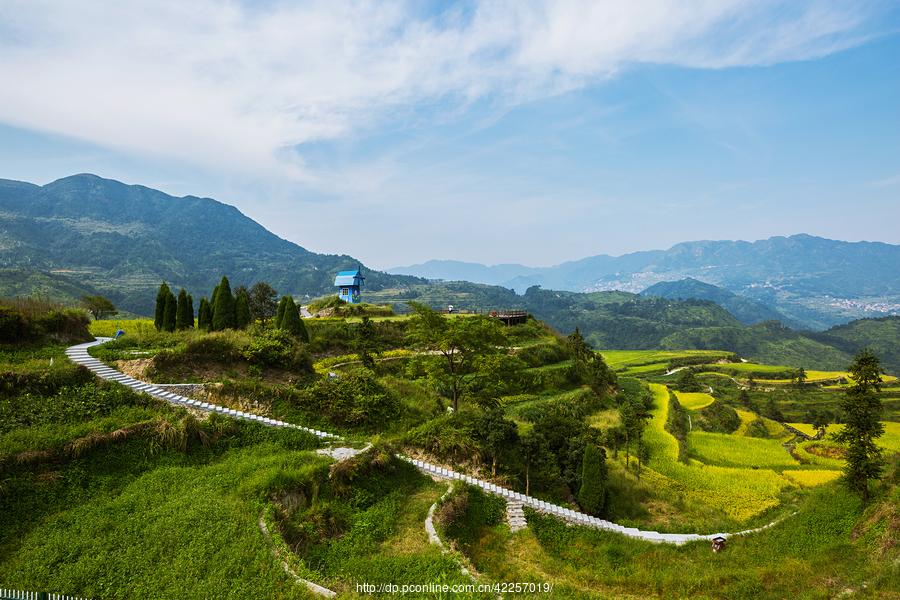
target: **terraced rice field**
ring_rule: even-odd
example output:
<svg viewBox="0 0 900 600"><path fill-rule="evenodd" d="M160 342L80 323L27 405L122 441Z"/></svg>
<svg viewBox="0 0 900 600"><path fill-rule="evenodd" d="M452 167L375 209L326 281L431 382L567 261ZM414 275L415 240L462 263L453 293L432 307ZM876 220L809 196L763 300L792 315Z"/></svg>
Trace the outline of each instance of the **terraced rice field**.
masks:
<svg viewBox="0 0 900 600"><path fill-rule="evenodd" d="M896 422L883 422L884 430L884 434L876 440L876 444L885 450L891 452L900 452L900 423ZM816 430L812 425L804 423L789 423L789 425L810 436L815 436ZM831 424L826 427L826 439L833 434L839 432L844 426L840 424Z"/></svg>
<svg viewBox="0 0 900 600"><path fill-rule="evenodd" d="M712 396L706 393L689 393L676 391L675 394L682 407L689 410L696 410L701 409L712 404L715 400Z"/></svg>
<svg viewBox="0 0 900 600"><path fill-rule="evenodd" d="M834 480L841 476L841 471L835 470L785 470L781 474L799 486L804 487L812 487L824 484Z"/></svg>
<svg viewBox="0 0 900 600"><path fill-rule="evenodd" d="M778 505L781 492L792 484L773 470L724 467L704 464L699 461L691 461L689 465L678 461L678 441L664 429L668 414L668 389L664 385L650 384L654 400L651 420L646 430L645 440L651 451L651 460L642 478L654 487L682 498L685 503L695 503L710 506L721 511L738 523L742 523Z"/></svg>
<svg viewBox="0 0 900 600"><path fill-rule="evenodd" d="M701 356L708 358L711 362L731 355L721 351L699 350L667 351L651 350L602 350L600 352L606 363L615 370L627 367L641 366L656 363L663 363L667 365L670 360Z"/></svg>
<svg viewBox="0 0 900 600"><path fill-rule="evenodd" d="M754 469L764 468L777 470L801 466L781 444L778 440L737 436L728 434L694 431L689 434L688 438L692 456L706 464Z"/></svg>

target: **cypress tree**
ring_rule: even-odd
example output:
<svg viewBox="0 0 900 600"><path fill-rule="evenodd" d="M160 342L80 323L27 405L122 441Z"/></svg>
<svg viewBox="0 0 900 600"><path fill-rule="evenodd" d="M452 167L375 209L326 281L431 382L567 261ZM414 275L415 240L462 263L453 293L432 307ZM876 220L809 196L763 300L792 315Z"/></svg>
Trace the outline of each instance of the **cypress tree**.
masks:
<svg viewBox="0 0 900 600"><path fill-rule="evenodd" d="M194 327L194 317L195 315L192 295L188 293L187 298L187 303L188 309L187 313L189 318L189 327L192 328Z"/></svg>
<svg viewBox="0 0 900 600"><path fill-rule="evenodd" d="M885 463L881 449L876 443L876 439L884 434L884 427L880 421L883 408L879 395L882 381L880 361L877 356L866 348L857 354L849 370L853 382L841 403L844 425L843 429L834 436L836 441L847 444L846 461L844 468L844 479L848 487L861 495L864 503L869 499L868 479L880 478Z"/></svg>
<svg viewBox="0 0 900 600"><path fill-rule="evenodd" d="M241 286L237 291L235 303L236 326L241 329L245 328L251 323L250 300L246 287Z"/></svg>
<svg viewBox="0 0 900 600"><path fill-rule="evenodd" d="M230 288L230 283L224 275L221 281L215 292L216 297L213 306L213 312L212 329L217 331L236 327L235 305L235 301Z"/></svg>
<svg viewBox="0 0 900 600"><path fill-rule="evenodd" d="M198 312L197 327L204 330L209 330L212 323L212 312L210 304L205 297L200 300Z"/></svg>
<svg viewBox="0 0 900 600"><path fill-rule="evenodd" d="M583 457L581 486L579 490L578 501L584 511L593 515L598 515L602 512L606 498L607 469L605 459L605 451L589 441L585 446Z"/></svg>
<svg viewBox="0 0 900 600"><path fill-rule="evenodd" d="M163 319L163 330L171 332L176 330L177 302L174 294L170 291L165 300Z"/></svg>
<svg viewBox="0 0 900 600"><path fill-rule="evenodd" d="M291 296L286 296L286 301L280 325L280 329L284 330L298 338L304 342L309 342L309 337L308 332L300 317L298 308Z"/></svg>
<svg viewBox="0 0 900 600"><path fill-rule="evenodd" d="M276 312L274 322L276 328L280 328L284 313L287 302L289 297L284 295L279 302Z"/></svg>
<svg viewBox="0 0 900 600"><path fill-rule="evenodd" d="M184 330L193 326L193 315L191 310L188 305L188 296L185 290L181 289L177 298L176 318L176 322L175 326L177 330Z"/></svg>
<svg viewBox="0 0 900 600"><path fill-rule="evenodd" d="M213 322L215 307L217 295L218 295L219 286L218 284L215 286L209 301L210 317L209 323L211 328Z"/></svg>
<svg viewBox="0 0 900 600"><path fill-rule="evenodd" d="M154 325L157 331L163 330L164 320L164 315L166 299L171 292L167 284L163 282L160 287L157 294L155 308Z"/></svg>

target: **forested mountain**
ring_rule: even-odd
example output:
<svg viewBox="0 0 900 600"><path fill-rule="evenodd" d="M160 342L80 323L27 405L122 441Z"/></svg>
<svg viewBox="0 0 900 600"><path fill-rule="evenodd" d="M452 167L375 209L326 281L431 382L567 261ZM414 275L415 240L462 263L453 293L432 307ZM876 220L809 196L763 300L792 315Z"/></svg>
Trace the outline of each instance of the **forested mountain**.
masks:
<svg viewBox="0 0 900 600"><path fill-rule="evenodd" d="M767 321L780 321L786 324L797 325L780 312L760 302L733 293L720 287L705 283L692 278L688 278L679 281L663 282L657 283L641 292L642 296L667 298L668 299L696 299L707 300L717 303L743 323L750 325Z"/></svg>
<svg viewBox="0 0 900 600"><path fill-rule="evenodd" d="M394 273L411 273L431 279L460 278L513 288L521 292L533 285L571 291L621 290L638 292L659 282L693 278L725 289L763 304L810 329L823 329L858 318L900 314L900 246L876 242L844 242L800 234L757 241L701 241L680 243L667 250L642 251L618 256L599 255L546 268L533 268L520 265L501 265L494 267L449 261L433 261L419 265L390 269Z"/></svg>
<svg viewBox="0 0 900 600"><path fill-rule="evenodd" d="M0 293L21 292L28 279L57 283L61 291L67 286L100 290L126 309L147 314L152 307L156 288L163 279L176 287L184 286L197 295L208 293L223 274L228 274L235 286L265 279L284 293L319 295L331 290L335 271L357 266L357 259L344 255L316 254L271 233L233 207L208 198L187 197L177 198L156 190L84 174L67 177L43 186L0 179L0 267L16 269L20 287L14 287L10 277L0 278L4 286ZM390 275L363 268L369 290L417 281L409 277Z"/></svg>

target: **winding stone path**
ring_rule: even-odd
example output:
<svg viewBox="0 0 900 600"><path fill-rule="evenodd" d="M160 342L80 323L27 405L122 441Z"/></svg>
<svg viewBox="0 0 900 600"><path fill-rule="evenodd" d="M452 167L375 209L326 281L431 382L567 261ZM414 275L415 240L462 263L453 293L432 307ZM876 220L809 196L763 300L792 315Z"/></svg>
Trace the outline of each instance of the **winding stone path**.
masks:
<svg viewBox="0 0 900 600"><path fill-rule="evenodd" d="M696 541L710 541L716 537L726 538L738 535L746 535L761 531L778 524L780 520L758 528L732 533L693 534L663 533L627 527L534 498L482 480L459 473L448 468L397 454L398 458L411 464L426 474L452 482L460 481L519 505L562 519L571 524L614 532L633 538L656 543L668 543L678 545ZM164 400L172 404L209 412L217 412L234 418L257 422L267 426L289 428L305 431L325 440L335 441L343 439L334 434L187 398L164 390L154 385L137 380L111 368L88 354L88 348L110 341L111 338L98 338L94 341L73 346L65 351L70 360L87 368L103 379L120 383L133 389Z"/></svg>

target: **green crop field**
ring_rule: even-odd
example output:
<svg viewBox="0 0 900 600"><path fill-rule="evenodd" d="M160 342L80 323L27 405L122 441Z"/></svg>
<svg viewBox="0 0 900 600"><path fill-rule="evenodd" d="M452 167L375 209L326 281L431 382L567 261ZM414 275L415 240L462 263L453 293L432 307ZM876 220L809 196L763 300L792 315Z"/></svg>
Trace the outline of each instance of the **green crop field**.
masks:
<svg viewBox="0 0 900 600"><path fill-rule="evenodd" d="M600 352L607 364L612 368L616 370L626 367L641 366L656 363L667 363L672 360L686 358L705 357L712 361L725 358L731 354L719 351L697 350L670 351L648 350L601 350Z"/></svg>
<svg viewBox="0 0 900 600"><path fill-rule="evenodd" d="M777 440L756 438L724 434L695 431L690 433L688 438L692 455L704 463L725 466L758 469L762 468L779 470L786 468L796 468L800 465Z"/></svg>

